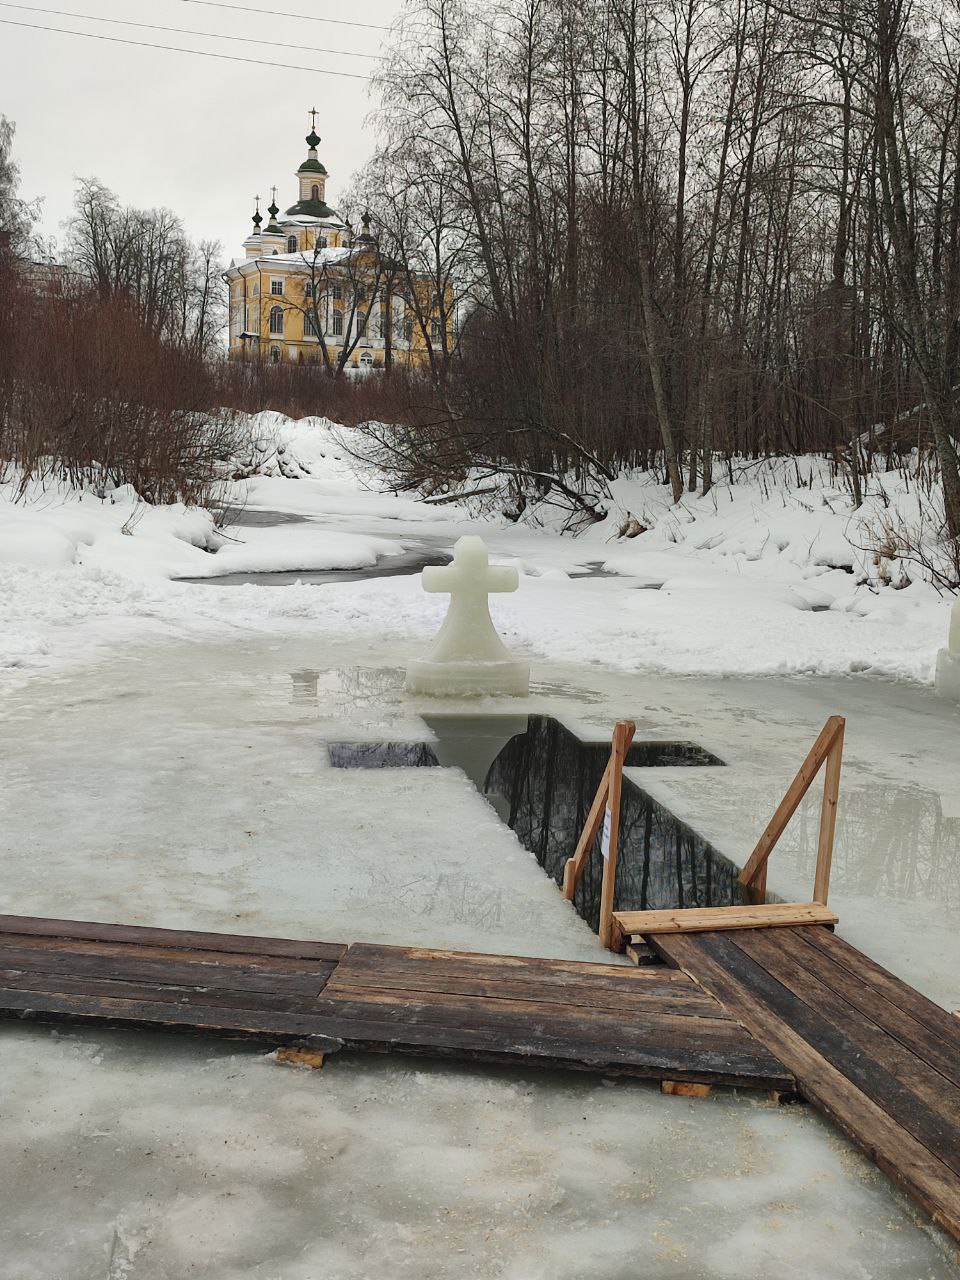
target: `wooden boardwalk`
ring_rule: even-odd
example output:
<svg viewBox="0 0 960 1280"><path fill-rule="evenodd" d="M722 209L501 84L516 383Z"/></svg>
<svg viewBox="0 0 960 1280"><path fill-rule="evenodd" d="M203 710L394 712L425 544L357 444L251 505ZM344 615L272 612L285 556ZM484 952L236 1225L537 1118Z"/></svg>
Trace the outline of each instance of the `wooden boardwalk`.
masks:
<svg viewBox="0 0 960 1280"><path fill-rule="evenodd" d="M692 980L679 971L381 946L354 946L0 916L0 1016L179 1030L258 1040L272 1047L299 1044L327 1053L341 1048L412 1053L502 1063L602 1071L675 1082L719 1083L792 1091L793 1076Z"/></svg>
<svg viewBox="0 0 960 1280"><path fill-rule="evenodd" d="M0 918L0 1017L177 1030L258 1041L270 1047L304 1046L315 1054L345 1049L409 1053L496 1063L619 1073L683 1085L717 1083L802 1093L945 1229L960 1240L960 1022L820 925L643 934L668 966L635 967L361 944L345 945L5 916Z"/></svg>
<svg viewBox="0 0 960 1280"><path fill-rule="evenodd" d="M646 935L665 959L695 980L787 1066L796 1078L800 1092L946 1230L960 1240L960 1022L821 926Z"/></svg>

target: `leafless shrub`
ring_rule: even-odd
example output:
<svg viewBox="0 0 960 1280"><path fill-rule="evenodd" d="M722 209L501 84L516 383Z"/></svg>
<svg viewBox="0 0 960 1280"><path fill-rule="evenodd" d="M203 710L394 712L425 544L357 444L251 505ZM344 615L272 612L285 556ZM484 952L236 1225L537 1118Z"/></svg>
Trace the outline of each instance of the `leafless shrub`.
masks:
<svg viewBox="0 0 960 1280"><path fill-rule="evenodd" d="M130 301L120 297L103 298L70 283L40 287L13 262L6 267L7 288L0 287L0 341L4 356L0 380L0 459L16 468L23 486L36 478L53 478L78 486L132 485L145 501L198 503L208 500L235 445L235 414L218 406L216 380L202 358L171 345L149 330Z"/></svg>

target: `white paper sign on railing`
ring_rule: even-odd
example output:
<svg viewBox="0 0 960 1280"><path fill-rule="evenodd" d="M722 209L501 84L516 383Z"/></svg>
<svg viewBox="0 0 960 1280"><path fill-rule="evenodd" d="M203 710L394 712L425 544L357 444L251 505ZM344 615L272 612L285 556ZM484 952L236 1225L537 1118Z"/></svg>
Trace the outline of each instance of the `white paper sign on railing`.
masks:
<svg viewBox="0 0 960 1280"><path fill-rule="evenodd" d="M601 837L601 852L604 859L609 859L611 833L612 813L608 803L605 810L604 819Z"/></svg>

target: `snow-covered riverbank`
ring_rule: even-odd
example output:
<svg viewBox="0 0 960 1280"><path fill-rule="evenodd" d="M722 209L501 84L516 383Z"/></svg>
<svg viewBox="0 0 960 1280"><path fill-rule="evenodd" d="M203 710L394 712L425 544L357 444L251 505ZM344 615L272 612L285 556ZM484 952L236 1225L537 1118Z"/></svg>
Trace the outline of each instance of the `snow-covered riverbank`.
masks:
<svg viewBox="0 0 960 1280"><path fill-rule="evenodd" d="M596 663L627 671L717 675L758 674L874 675L929 684L947 628L948 603L919 578L900 588L877 585L877 568L857 544L863 533L846 497L810 459L793 481L780 462L673 510L649 477L617 481L610 517L577 538L481 516L464 506L440 506L376 491L376 477L358 475L327 423L315 419L296 424L261 414L257 475L228 485L223 498L230 508L298 514L305 519L278 527L229 523L219 532L208 512L143 507L128 490L97 495L31 490L27 503L12 503L12 485L0 486L0 676L84 661L136 636L289 631L344 637L374 630L409 648L426 642L440 619L444 602L424 596L415 577L287 587L283 592L179 583L174 580L271 571L358 569L386 563L423 538L447 548L463 532L480 532L501 561L517 564L524 576L520 593L495 605L504 634L535 660ZM652 523L649 531L631 539L617 538L628 512ZM882 573L903 583L900 563Z"/></svg>

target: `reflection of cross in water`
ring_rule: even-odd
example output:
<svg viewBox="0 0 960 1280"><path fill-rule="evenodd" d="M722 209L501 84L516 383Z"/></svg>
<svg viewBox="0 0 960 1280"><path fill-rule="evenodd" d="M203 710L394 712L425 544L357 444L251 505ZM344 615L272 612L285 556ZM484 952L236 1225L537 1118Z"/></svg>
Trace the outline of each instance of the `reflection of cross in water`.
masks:
<svg viewBox="0 0 960 1280"><path fill-rule="evenodd" d="M293 689L292 687L291 701L296 704L307 703L313 705L318 704L318 692L319 672L312 670L303 670L290 673Z"/></svg>
<svg viewBox="0 0 960 1280"><path fill-rule="evenodd" d="M455 546L453 564L446 566L427 566L421 575L424 591L450 594L450 607L428 659L432 662L465 661L495 662L510 661L510 656L493 626L488 604L488 594L516 591L519 584L519 575L515 568L507 566L490 566L487 548L479 537L462 537Z"/></svg>

